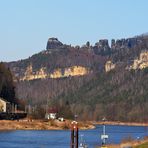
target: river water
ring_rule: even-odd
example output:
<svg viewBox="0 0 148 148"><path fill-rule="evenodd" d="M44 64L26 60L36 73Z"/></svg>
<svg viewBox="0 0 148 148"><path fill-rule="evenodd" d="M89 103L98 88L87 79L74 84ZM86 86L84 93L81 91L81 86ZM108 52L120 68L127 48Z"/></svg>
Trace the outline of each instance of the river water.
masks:
<svg viewBox="0 0 148 148"><path fill-rule="evenodd" d="M70 146L70 131L68 130L52 130L46 131L48 130L16 130L12 131L0 131L0 148L69 148ZM108 145L110 143L119 143L124 139L128 137L135 139L142 139L144 136L148 136L148 127L136 126L119 126L107 125L106 128L106 132L109 136L109 138L107 141ZM81 130L79 131L79 135L81 135L87 144L89 148L95 148L95 147L100 145L101 143L100 137L102 133L102 127L101 125L97 125L95 129L87 130Z"/></svg>

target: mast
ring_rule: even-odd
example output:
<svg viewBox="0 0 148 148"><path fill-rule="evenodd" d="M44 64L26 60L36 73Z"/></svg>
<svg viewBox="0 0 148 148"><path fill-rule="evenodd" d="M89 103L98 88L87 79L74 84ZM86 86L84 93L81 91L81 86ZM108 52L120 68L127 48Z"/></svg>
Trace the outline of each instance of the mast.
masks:
<svg viewBox="0 0 148 148"><path fill-rule="evenodd" d="M102 143L102 148L106 145L106 139L108 139L108 135L106 133L106 128L105 124L106 118L104 118L102 119L104 123L103 124L103 134L101 135Z"/></svg>

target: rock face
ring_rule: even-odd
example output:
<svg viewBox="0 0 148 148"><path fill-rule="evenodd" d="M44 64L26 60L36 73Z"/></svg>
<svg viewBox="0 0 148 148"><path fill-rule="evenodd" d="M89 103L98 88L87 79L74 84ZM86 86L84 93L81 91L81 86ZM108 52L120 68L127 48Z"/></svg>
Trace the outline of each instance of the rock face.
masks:
<svg viewBox="0 0 148 148"><path fill-rule="evenodd" d="M88 41L85 45L81 47L82 51L84 48L84 50L89 49L89 50L94 52L95 54L106 55L118 50L123 49L133 48L134 47L138 45L141 41L141 39L136 37L132 37L134 38L120 39L117 40L113 39L111 41L111 47L110 47L107 39L102 39L98 41L100 42L96 42L94 46L90 46L90 42ZM66 48L66 45L65 45L56 38L52 37L53 38L49 38L47 44L46 48L47 50L54 49L60 49L65 46Z"/></svg>
<svg viewBox="0 0 148 148"><path fill-rule="evenodd" d="M135 59L133 65L131 65L129 69L136 69L134 70L139 69L144 69L144 68L148 67L148 51L143 51L143 53L142 51L139 57L140 58Z"/></svg>
<svg viewBox="0 0 148 148"><path fill-rule="evenodd" d="M128 48L132 48L138 44L139 42L140 41L136 38L127 38L129 39L124 39L116 40L116 42L113 38L112 40L111 43L111 48L114 50L115 49Z"/></svg>
<svg viewBox="0 0 148 148"><path fill-rule="evenodd" d="M99 40L99 42L95 43L94 49L94 53L97 54L103 54L109 51L110 51L110 46L109 48L108 40L106 39L102 39L104 40Z"/></svg>
<svg viewBox="0 0 148 148"><path fill-rule="evenodd" d="M109 60L109 61L106 62L105 67L105 71L108 72L114 69L115 68L115 64L111 63L113 62Z"/></svg>
<svg viewBox="0 0 148 148"><path fill-rule="evenodd" d="M89 71L86 67L78 66L73 66L71 67L70 67L63 69L60 68L55 70L50 76L50 78L59 78L73 76L81 76L86 75L90 72Z"/></svg>
<svg viewBox="0 0 148 148"><path fill-rule="evenodd" d="M61 42L56 38L49 38L47 44L46 48L47 50L50 49L55 49L60 47L63 46L63 43Z"/></svg>
<svg viewBox="0 0 148 148"><path fill-rule="evenodd" d="M48 73L45 67L40 68L40 70L38 71L33 71L32 65L29 65L26 70L23 77L20 78L21 82L22 81L28 80L26 81L38 79L53 78L53 79L66 77L73 76L83 76L89 74L89 70L85 67L79 66L75 66L64 68L59 68L55 69L52 73Z"/></svg>
<svg viewBox="0 0 148 148"><path fill-rule="evenodd" d="M111 48L115 48L116 44L116 43L115 39L112 39L111 42Z"/></svg>
<svg viewBox="0 0 148 148"><path fill-rule="evenodd" d="M44 67L45 68L40 68L40 70L38 71L33 71L32 65L30 64L27 68L25 72L23 77L20 78L21 81L28 80L26 81L37 79L45 79L47 76L46 68Z"/></svg>

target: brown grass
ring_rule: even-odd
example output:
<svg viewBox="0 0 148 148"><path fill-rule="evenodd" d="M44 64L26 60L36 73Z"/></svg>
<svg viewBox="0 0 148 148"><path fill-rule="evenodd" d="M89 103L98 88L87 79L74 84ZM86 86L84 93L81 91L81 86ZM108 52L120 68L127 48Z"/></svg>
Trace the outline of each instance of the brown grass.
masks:
<svg viewBox="0 0 148 148"><path fill-rule="evenodd" d="M125 122L113 121L109 121L103 122L100 121L96 122L92 122L93 124L97 124L101 125L105 123L105 124L110 125L121 125L134 126L148 126L148 122L144 123L132 122Z"/></svg>
<svg viewBox="0 0 148 148"><path fill-rule="evenodd" d="M50 120L46 121L42 120L32 120L24 119L26 120L22 120L16 121L18 120L13 121L9 120L0 120L0 130L48 130L65 129L70 129L71 123L71 121L70 120L66 120L63 122L61 122L57 120ZM80 122L79 128L81 129L85 129L94 128L94 126L90 125L89 125L85 123Z"/></svg>
<svg viewBox="0 0 148 148"><path fill-rule="evenodd" d="M134 140L125 142L125 141L122 143L117 145L113 144L114 145L108 145L108 148L120 148L129 147L129 146L133 148L134 147L142 144L148 142L148 137L146 137L142 140Z"/></svg>

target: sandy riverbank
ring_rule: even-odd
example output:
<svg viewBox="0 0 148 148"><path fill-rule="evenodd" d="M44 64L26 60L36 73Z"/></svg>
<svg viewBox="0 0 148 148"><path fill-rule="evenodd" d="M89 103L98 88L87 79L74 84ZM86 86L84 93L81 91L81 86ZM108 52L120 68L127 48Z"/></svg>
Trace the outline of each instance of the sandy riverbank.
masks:
<svg viewBox="0 0 148 148"><path fill-rule="evenodd" d="M116 144L106 146L109 148L121 148L132 147L133 148L140 145L148 142L148 137L142 140L135 140L127 142L124 142L120 144L116 145ZM146 146L145 148L147 148Z"/></svg>
<svg viewBox="0 0 148 148"><path fill-rule="evenodd" d="M93 121L95 122L91 122L92 124L97 125L101 125L105 123L107 125L120 125L133 126L148 126L148 123L143 123L129 122L121 122L109 121L103 122L99 122Z"/></svg>
<svg viewBox="0 0 148 148"><path fill-rule="evenodd" d="M63 122L56 120L51 120L47 121L41 120L30 120L24 119L26 120L18 120L20 121L14 120L15 121L7 120L0 120L0 130L57 130L70 129L71 125L71 121L70 120L66 120ZM80 129L91 129L96 127L89 123L78 122L80 123L78 125Z"/></svg>
<svg viewBox="0 0 148 148"><path fill-rule="evenodd" d="M56 120L47 120L49 121L41 120L32 120L24 119L22 120L18 120L20 121L15 120L11 121L12 120L0 120L0 130L55 130L70 129L71 124L71 120L66 120L63 122ZM79 122L79 124L78 124L80 129L91 129L95 128L95 125L101 125L105 122L97 122L89 121L87 122ZM104 123L108 125L119 125L136 126L148 126L148 123L139 123L121 122L116 122L108 121Z"/></svg>

